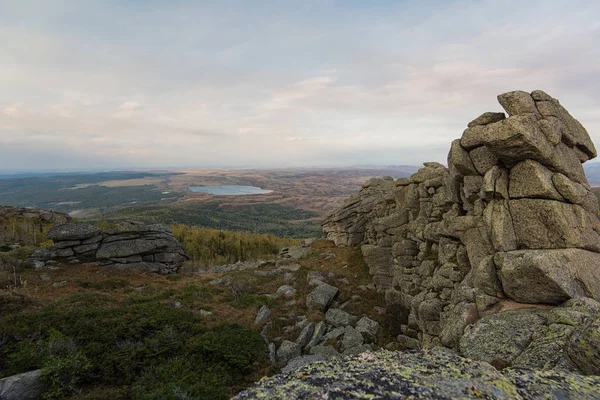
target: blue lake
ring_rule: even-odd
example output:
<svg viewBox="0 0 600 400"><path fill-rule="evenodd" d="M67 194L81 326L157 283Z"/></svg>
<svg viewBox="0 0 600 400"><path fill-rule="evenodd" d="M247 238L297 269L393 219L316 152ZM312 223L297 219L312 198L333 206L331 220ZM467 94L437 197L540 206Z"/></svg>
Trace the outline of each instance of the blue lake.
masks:
<svg viewBox="0 0 600 400"><path fill-rule="evenodd" d="M251 186L231 185L223 185L219 186L197 186L189 187L188 189L193 192L210 193L208 194L229 196L232 195L248 195L263 194L267 194L272 192L272 190L265 190L258 187Z"/></svg>

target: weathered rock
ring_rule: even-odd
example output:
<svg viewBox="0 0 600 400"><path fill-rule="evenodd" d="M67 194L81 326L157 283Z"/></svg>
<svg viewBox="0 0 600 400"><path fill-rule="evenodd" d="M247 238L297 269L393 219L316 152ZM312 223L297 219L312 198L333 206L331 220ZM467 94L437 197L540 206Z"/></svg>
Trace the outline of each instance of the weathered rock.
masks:
<svg viewBox="0 0 600 400"><path fill-rule="evenodd" d="M514 226L509 203L507 200L493 200L488 205L484 211L484 217L489 230L489 236L494 249L497 251L508 251L518 249L518 241Z"/></svg>
<svg viewBox="0 0 600 400"><path fill-rule="evenodd" d="M333 346L327 345L317 345L310 348L310 354L315 355L317 355L336 356L340 354Z"/></svg>
<svg viewBox="0 0 600 400"><path fill-rule="evenodd" d="M332 308L327 311L325 315L326 321L330 325L337 327L352 325L358 320L358 317L350 314L340 309L336 309Z"/></svg>
<svg viewBox="0 0 600 400"><path fill-rule="evenodd" d="M325 334L327 330L327 326L322 320L314 325L313 333L308 342L305 346L305 349L309 350L318 344L321 340Z"/></svg>
<svg viewBox="0 0 600 400"><path fill-rule="evenodd" d="M576 296L597 296L597 286L593 278L596 253L600 255L600 222L597 216L598 202L587 181L581 164L595 154L591 140L581 125L560 108L557 100L540 91L531 93L511 92L498 97L510 116L486 114L471 122L460 139L452 143L446 168L436 163L428 163L409 179L371 181L341 209L326 221L324 230L330 238L347 245L359 245L377 290L384 293L388 307L393 307L402 327L396 345L402 348L432 347L442 345L458 349L484 318L498 318L494 326L516 330L510 312L531 308L545 309ZM517 331L517 342L507 340L509 350L500 346L490 347L488 356L499 368L511 363L520 366L548 367L567 371L576 368L568 359L563 348L570 330L583 323L585 312L560 309L541 322L534 338ZM518 252L528 252L533 257L517 257Z"/></svg>
<svg viewBox="0 0 600 400"><path fill-rule="evenodd" d="M437 349L416 352L399 352L381 351L309 364L290 374L282 374L267 378L238 394L234 399L252 399L365 398L398 399L406 398L423 399L531 399L596 399L599 392L600 378L552 371L542 372L523 370L507 370L500 372L487 363L462 358L451 352Z"/></svg>
<svg viewBox="0 0 600 400"><path fill-rule="evenodd" d="M277 289L276 294L278 297L293 298L296 294L296 289L293 287L289 285L282 285Z"/></svg>
<svg viewBox="0 0 600 400"><path fill-rule="evenodd" d="M0 399L5 400L31 400L40 399L46 385L40 380L41 370L35 370L15 375L0 379Z"/></svg>
<svg viewBox="0 0 600 400"><path fill-rule="evenodd" d="M345 356L359 354L367 352L371 352L373 350L373 346L370 344L364 344L357 346L348 348L344 350L342 354Z"/></svg>
<svg viewBox="0 0 600 400"><path fill-rule="evenodd" d="M458 138L457 140L453 141L451 147L448 157L448 164L453 166L455 168L462 174L467 176L472 175L478 175L478 172L473 163L468 152L461 146L461 142Z"/></svg>
<svg viewBox="0 0 600 400"><path fill-rule="evenodd" d="M594 317L588 319L585 323L578 327L572 336L567 350L569 357L585 374L596 375L600 375L600 314L596 314Z"/></svg>
<svg viewBox="0 0 600 400"><path fill-rule="evenodd" d="M291 373L307 365L309 365L315 362L327 360L331 357L325 354L321 353L320 354L306 355L295 358L288 362L286 366L281 369L281 373L286 374Z"/></svg>
<svg viewBox="0 0 600 400"><path fill-rule="evenodd" d="M508 366L527 348L536 332L543 328L545 321L538 311L523 310L525 311L508 311L483 317L473 325L467 327L459 345L460 353L464 356L476 360L488 362L497 367L502 368Z"/></svg>
<svg viewBox="0 0 600 400"><path fill-rule="evenodd" d="M519 163L512 168L510 172L510 177L509 194L511 199L524 198L539 198L563 201L563 198L556 189L553 183L552 172L537 162L532 160L526 160Z"/></svg>
<svg viewBox="0 0 600 400"><path fill-rule="evenodd" d="M499 161L485 146L481 146L468 152L471 160L472 160L473 164L480 175L484 175L489 169L497 165Z"/></svg>
<svg viewBox="0 0 600 400"><path fill-rule="evenodd" d="M56 226L50 229L48 233L48 239L55 241L75 241L82 240L90 238L95 236L100 233L100 229L95 226L87 224L65 224Z"/></svg>
<svg viewBox="0 0 600 400"><path fill-rule="evenodd" d="M516 199L509 201L509 207L519 247L526 249L546 249L579 248L600 252L600 222L596 216L590 213L580 206L575 204L569 204L557 201L540 199Z"/></svg>
<svg viewBox="0 0 600 400"><path fill-rule="evenodd" d="M506 118L505 114L501 112L486 112L481 115L469 123L467 127L471 127L479 125L488 125L488 124L500 121Z"/></svg>
<svg viewBox="0 0 600 400"><path fill-rule="evenodd" d="M311 322L304 327L295 341L295 342L303 348L309 343L314 333L315 329L315 324Z"/></svg>
<svg viewBox="0 0 600 400"><path fill-rule="evenodd" d="M312 253L312 249L309 247L300 245L290 246L292 247L282 249L279 256L283 258L290 258L295 260L307 257Z"/></svg>
<svg viewBox="0 0 600 400"><path fill-rule="evenodd" d="M254 323L256 324L260 324L265 322L268 321L271 315L271 310L265 305L263 305L259 310L255 318Z"/></svg>
<svg viewBox="0 0 600 400"><path fill-rule="evenodd" d="M345 329L340 345L340 348L342 352L346 351L347 349L354 348L360 346L364 343L364 339L362 335L355 329L349 326L348 325Z"/></svg>
<svg viewBox="0 0 600 400"><path fill-rule="evenodd" d="M497 166L493 166L484 174L482 185L482 197L487 200L496 199L509 199L508 182L508 173L506 169Z"/></svg>
<svg viewBox="0 0 600 400"><path fill-rule="evenodd" d="M541 116L532 97L529 93L522 91L514 91L502 94L498 96L498 101L510 116L532 115L537 119L541 119Z"/></svg>
<svg viewBox="0 0 600 400"><path fill-rule="evenodd" d="M559 249L555 250L521 250L503 253L497 253L494 257L502 287L507 296L519 302L530 303L560 304L570 298L577 297L591 297L595 299L600 299L600 283L598 276L600 269L600 254L580 249Z"/></svg>
<svg viewBox="0 0 600 400"><path fill-rule="evenodd" d="M363 336L366 342L375 342L377 339L377 334L380 327L378 322L371 319L365 316L357 321L355 329Z"/></svg>
<svg viewBox="0 0 600 400"><path fill-rule="evenodd" d="M315 288L312 292L310 292L306 299L306 304L309 310L313 310L318 311L325 312L329 305L332 301L337 295L339 291L336 287L323 283Z"/></svg>
<svg viewBox="0 0 600 400"><path fill-rule="evenodd" d="M280 364L285 365L290 361L295 358L299 357L301 354L301 346L296 343L286 340L284 340L277 351L277 359Z"/></svg>
<svg viewBox="0 0 600 400"><path fill-rule="evenodd" d="M557 173L552 175L552 181L558 193L568 201L572 203L581 205L586 210L594 215L598 215L598 198L589 190L583 185L572 181L562 174Z"/></svg>
<svg viewBox="0 0 600 400"><path fill-rule="evenodd" d="M570 141L573 147L577 147L587 154L590 159L598 156L594 145L585 128L575 119L567 111L557 100L553 99L549 101L545 100L535 102L536 106L542 116L546 119L553 117L560 121L563 135L570 137L569 141Z"/></svg>

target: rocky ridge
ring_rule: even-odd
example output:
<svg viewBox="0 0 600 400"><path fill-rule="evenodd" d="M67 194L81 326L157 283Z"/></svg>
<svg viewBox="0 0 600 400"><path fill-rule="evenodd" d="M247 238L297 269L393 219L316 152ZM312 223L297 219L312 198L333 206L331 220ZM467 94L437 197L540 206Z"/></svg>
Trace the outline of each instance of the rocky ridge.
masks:
<svg viewBox="0 0 600 400"><path fill-rule="evenodd" d="M113 228L102 230L95 226L87 224L67 224L54 226L48 233L48 238L54 242L54 246L50 248L36 248L31 255L35 266L40 269L49 261L65 261L71 264L77 264L81 262L92 263L101 266L123 269L137 269L166 274L176 272L188 258L182 244L177 241L169 227L159 224L147 225L133 221L127 221Z"/></svg>
<svg viewBox="0 0 600 400"><path fill-rule="evenodd" d="M506 113L487 112L469 123L461 138L452 142L447 165L428 163L412 177L395 180L390 177L372 179L324 222L324 232L337 246L359 246L377 290L385 294L387 305L397 307L401 330L395 346L411 351L396 353L368 352L352 358L323 361L287 369L279 376L267 378L237 398L402 398L409 395L418 398L599 398L600 392L598 378L581 375L600 375L600 287L597 277L600 270L600 225L597 202L583 171L582 164L597 155L587 131L554 98L541 91L527 92L517 91L497 96ZM322 299L315 308L326 313L327 299ZM289 345L295 356L299 356L298 346Z"/></svg>
<svg viewBox="0 0 600 400"><path fill-rule="evenodd" d="M503 320L525 326L537 326L550 334L553 330L547 319L552 307L574 298L600 299L600 284L596 277L600 268L600 226L597 197L591 192L581 164L597 155L596 150L587 132L556 99L541 91L529 93L517 91L499 95L498 100L508 114L487 112L469 123L461 138L452 142L447 167L437 163L425 163L423 168L409 178L394 180L390 178L372 179L342 208L325 221L324 230L328 238L338 245L360 245L377 289L385 292L387 301L405 307L408 316L403 327L403 335L418 340L423 348L440 345L459 350L464 347L463 343L475 341L479 329L491 321ZM536 344L528 339L522 346L522 351ZM510 366L517 357L499 361ZM470 352L469 356L479 359L484 356Z"/></svg>

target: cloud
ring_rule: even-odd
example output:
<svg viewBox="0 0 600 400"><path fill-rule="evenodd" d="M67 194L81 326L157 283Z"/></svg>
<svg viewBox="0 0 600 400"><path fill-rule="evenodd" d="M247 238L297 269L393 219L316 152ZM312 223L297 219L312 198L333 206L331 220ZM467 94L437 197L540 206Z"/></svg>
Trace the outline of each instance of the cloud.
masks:
<svg viewBox="0 0 600 400"><path fill-rule="evenodd" d="M141 106L141 104L137 102L133 101L126 101L119 106L119 109L123 111L131 111L139 109Z"/></svg>
<svg viewBox="0 0 600 400"><path fill-rule="evenodd" d="M14 117L18 116L19 112L17 108L13 107L5 107L3 111L4 114L10 117Z"/></svg>
<svg viewBox="0 0 600 400"><path fill-rule="evenodd" d="M467 122L486 111L500 111L495 95L513 89L544 89L557 98L587 127L594 141L600 141L600 49L596 44L600 29L595 17L600 11L600 3L581 1L481 2L462 1L420 2L408 6L405 2L346 3L309 0L301 3L269 2L263 7L236 1L224 3L181 1L174 7L163 7L156 3L60 2L46 8L41 0L4 5L0 14L0 105L0 142L17 156L0 155L0 168L70 166L84 169L88 165L163 167L167 166L240 165L415 164L428 160L444 161L452 139L460 136ZM57 151L86 157L56 157ZM36 153L36 157L19 157L18 152Z"/></svg>

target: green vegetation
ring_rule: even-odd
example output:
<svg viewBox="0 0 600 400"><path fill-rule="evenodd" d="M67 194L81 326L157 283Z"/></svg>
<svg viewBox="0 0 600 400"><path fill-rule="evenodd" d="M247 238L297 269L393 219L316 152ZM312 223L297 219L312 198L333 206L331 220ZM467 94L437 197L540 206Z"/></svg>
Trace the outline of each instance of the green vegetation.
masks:
<svg viewBox="0 0 600 400"><path fill-rule="evenodd" d="M175 203L167 205L141 206L123 208L105 215L105 220L114 221L126 219L133 219L148 223L158 223L196 225L211 228L258 233L266 233L283 237L292 237L301 238L321 236L321 220L316 220L301 222L294 222L318 217L317 213L277 204L230 205L224 208L217 202L202 203L198 202L187 202L185 203Z"/></svg>
<svg viewBox="0 0 600 400"><path fill-rule="evenodd" d="M296 244L299 240L281 238L273 235L219 230L183 225L175 225L171 227L177 239L183 243L193 262L198 262L204 265L212 265L232 263L239 261L253 260L271 258L278 253L281 248Z"/></svg>
<svg viewBox="0 0 600 400"><path fill-rule="evenodd" d="M134 204L156 204L166 196L153 185L114 187L109 187L93 185L101 182L114 180L137 179L149 177L166 177L173 174L160 174L129 172L108 172L110 173L75 174L9 179L0 179L0 204L22 207L34 207L69 212L80 209L92 209L109 210L115 207ZM172 193L168 195L169 200L175 200L181 196ZM74 188L81 184L91 186L80 188Z"/></svg>
<svg viewBox="0 0 600 400"><path fill-rule="evenodd" d="M18 243L22 245L31 245L36 246L41 244L46 241L47 233L53 225L53 223L47 221L43 221L38 218L31 218L20 216L8 217L0 218L0 243Z"/></svg>
<svg viewBox="0 0 600 400"><path fill-rule="evenodd" d="M177 295L173 290L151 290L146 293L132 292L122 302L109 295L91 291L62 298L38 309L25 302L25 311L15 312L14 308L7 310L5 304L21 300L0 302L0 341L0 377L40 368L49 388L44 395L46 399L87 399L91 398L106 399L166 399L199 398L225 399L244 386L249 378L264 364L266 353L265 345L259 334L239 325L227 323L211 326L189 309L173 308L167 300ZM94 287L102 288L98 282Z"/></svg>

